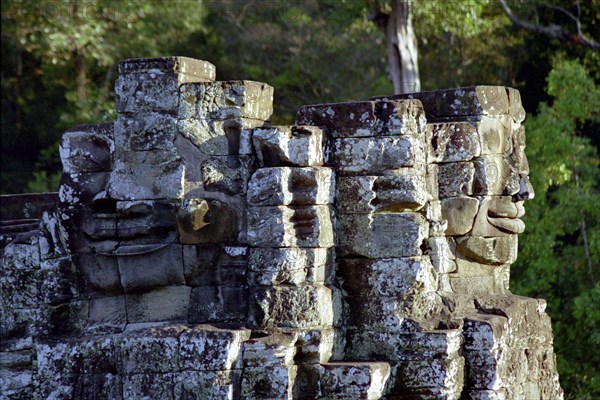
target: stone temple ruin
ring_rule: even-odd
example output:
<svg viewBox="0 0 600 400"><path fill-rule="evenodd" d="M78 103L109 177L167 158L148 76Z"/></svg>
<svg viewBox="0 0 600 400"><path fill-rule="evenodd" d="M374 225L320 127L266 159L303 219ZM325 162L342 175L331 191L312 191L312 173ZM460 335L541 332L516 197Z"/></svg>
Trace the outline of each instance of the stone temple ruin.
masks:
<svg viewBox="0 0 600 400"><path fill-rule="evenodd" d="M525 154L524 113L517 90L503 87L483 86L374 98L368 101L304 106L298 112L295 126L271 126L273 87L254 81L216 81L213 64L181 57L127 60L120 63L116 92L118 119L113 123L77 126L63 134L60 151L64 169L59 194L4 196L2 200L1 397L7 399L389 399L561 399L550 322L543 300L520 297L509 293L510 265L517 257L517 235L523 231L523 202L533 197Z"/></svg>

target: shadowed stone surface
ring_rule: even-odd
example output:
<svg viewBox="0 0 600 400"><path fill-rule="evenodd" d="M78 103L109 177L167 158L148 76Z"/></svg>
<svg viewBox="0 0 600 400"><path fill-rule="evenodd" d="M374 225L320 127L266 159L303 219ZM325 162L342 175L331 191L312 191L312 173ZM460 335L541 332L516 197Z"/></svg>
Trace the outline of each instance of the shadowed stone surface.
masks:
<svg viewBox="0 0 600 400"><path fill-rule="evenodd" d="M509 290L510 264L517 260L517 235L523 231L524 202L534 197L525 151L524 114L519 93L510 87L482 86L418 93L354 102L302 106L293 126L271 126L273 87L254 81L215 81L215 67L208 62L181 57L121 61L115 87L117 119L112 123L78 126L65 132L59 149L64 168L59 193L2 197L0 296L0 394L7 399L522 399L562 400L545 301L514 296Z"/></svg>

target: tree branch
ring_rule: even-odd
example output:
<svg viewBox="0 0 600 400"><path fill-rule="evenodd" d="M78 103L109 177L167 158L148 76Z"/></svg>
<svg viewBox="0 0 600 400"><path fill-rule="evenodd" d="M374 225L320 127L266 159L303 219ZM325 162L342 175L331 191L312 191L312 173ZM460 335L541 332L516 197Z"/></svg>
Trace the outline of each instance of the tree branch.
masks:
<svg viewBox="0 0 600 400"><path fill-rule="evenodd" d="M580 28L581 24L580 19L561 7L547 5L547 7L553 8L561 11L575 21L577 28L577 34L570 33L562 27L555 24L551 24L547 26L540 25L537 23L532 23L521 19L516 16L506 2L506 0L498 0L506 14L514 24L523 28L545 35L563 40L566 40L572 43L586 47L595 51L600 51L600 44L582 33Z"/></svg>

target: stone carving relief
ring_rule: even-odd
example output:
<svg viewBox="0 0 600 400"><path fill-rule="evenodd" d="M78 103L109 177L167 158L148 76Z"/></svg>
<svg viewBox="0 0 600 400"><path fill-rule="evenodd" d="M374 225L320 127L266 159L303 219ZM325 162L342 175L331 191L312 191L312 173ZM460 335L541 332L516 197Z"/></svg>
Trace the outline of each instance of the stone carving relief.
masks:
<svg viewBox="0 0 600 400"><path fill-rule="evenodd" d="M552 332L544 301L516 296L509 292L510 265L517 257L517 235L523 231L524 202L533 197L525 153L524 112L516 89L484 86L374 98L368 101L303 106L293 126L271 126L273 88L263 83L248 81L215 81L215 68L208 62L178 57L121 61L116 89L118 119L113 123L78 126L64 133L60 148L63 176L58 197L38 198L37 207L25 206L21 197L6 198L15 208L2 211L2 393L8 398L134 399L138 398L215 399L361 398L370 399L562 399L552 346Z"/></svg>

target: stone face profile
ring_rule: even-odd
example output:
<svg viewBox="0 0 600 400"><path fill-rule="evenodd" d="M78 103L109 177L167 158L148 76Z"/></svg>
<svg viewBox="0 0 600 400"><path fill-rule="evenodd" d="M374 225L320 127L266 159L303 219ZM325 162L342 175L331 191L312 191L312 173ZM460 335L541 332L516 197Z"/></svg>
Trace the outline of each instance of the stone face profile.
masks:
<svg viewBox="0 0 600 400"><path fill-rule="evenodd" d="M273 87L254 81L215 81L215 67L208 62L179 57L121 61L115 90L118 119L112 123L78 126L64 133L60 147L63 172L59 194L5 196L2 201L1 392L6 399L493 399L562 399L552 345L552 332L544 301L513 295L509 289L510 265L517 257L517 235L523 231L524 202L534 196L525 152L524 113L517 90L495 86L482 86L373 98L367 101L301 106L293 126L272 126Z"/></svg>

